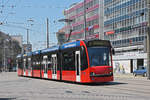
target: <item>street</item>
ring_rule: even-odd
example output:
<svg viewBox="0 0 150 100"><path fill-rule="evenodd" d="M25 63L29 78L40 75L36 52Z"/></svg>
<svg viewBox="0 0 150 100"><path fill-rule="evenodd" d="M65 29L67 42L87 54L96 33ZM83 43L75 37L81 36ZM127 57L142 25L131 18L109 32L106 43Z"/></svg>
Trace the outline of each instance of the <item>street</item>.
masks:
<svg viewBox="0 0 150 100"><path fill-rule="evenodd" d="M99 84L86 85L64 82L54 81L50 80L46 80L31 78L22 77L18 77L16 72L2 72L4 73L0 73L0 100L149 100L150 96L150 81L143 77L122 76L115 76L115 78L114 82Z"/></svg>

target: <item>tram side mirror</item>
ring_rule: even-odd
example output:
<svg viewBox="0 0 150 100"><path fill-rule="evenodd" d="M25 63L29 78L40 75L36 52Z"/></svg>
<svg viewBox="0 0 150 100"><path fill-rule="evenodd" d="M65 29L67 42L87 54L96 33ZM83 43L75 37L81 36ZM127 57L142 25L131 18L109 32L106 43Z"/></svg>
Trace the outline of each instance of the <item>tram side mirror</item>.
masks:
<svg viewBox="0 0 150 100"><path fill-rule="evenodd" d="M113 47L112 50L112 54L115 55L115 51Z"/></svg>

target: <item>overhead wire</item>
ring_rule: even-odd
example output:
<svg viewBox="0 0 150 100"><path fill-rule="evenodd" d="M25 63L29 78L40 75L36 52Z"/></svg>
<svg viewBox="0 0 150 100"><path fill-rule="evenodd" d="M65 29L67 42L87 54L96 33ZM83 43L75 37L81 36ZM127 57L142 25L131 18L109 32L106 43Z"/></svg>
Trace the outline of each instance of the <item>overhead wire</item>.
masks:
<svg viewBox="0 0 150 100"><path fill-rule="evenodd" d="M6 7L6 5L9 3L9 0L6 1L4 5L3 2L2 2L1 8L2 7L2 10L4 9L4 7ZM3 0L2 0L3 1Z"/></svg>
<svg viewBox="0 0 150 100"><path fill-rule="evenodd" d="M8 4L10 0L7 0L4 5L2 2L1 8L2 6L1 13L3 13L3 10L7 4ZM3 1L4 0L2 0L2 1ZM8 15L7 14L7 16L8 16ZM2 20L2 22L3 22L3 21Z"/></svg>
<svg viewBox="0 0 150 100"><path fill-rule="evenodd" d="M22 26L12 25L13 24L25 24L25 23L11 22L7 22L7 20L10 14L8 13L5 18L4 17L2 22L4 23L3 26L8 27L18 28L21 29L26 29L24 30L29 29L31 31L37 32L41 34L44 34L40 32L39 31L27 28ZM59 6L37 6L37 8L65 8L67 7ZM11 7L11 10L14 10L14 7L16 7L17 3L16 4L11 6L7 6L7 5L9 2L9 0L7 0L7 2L5 4L5 9L7 7ZM35 9L35 6L23 6L26 7L34 7ZM13 23L11 24L8 23ZM19 1L21 0L17 0ZM3 7L3 9L4 9L4 8Z"/></svg>
<svg viewBox="0 0 150 100"><path fill-rule="evenodd" d="M20 26L19 26L8 24L3 24L3 26L16 28L25 29L26 30L28 28Z"/></svg>
<svg viewBox="0 0 150 100"><path fill-rule="evenodd" d="M6 13L8 14L4 17L6 18L2 18L4 19L0 22L4 23L7 19L11 13ZM19 2L20 1L22 0L17 0L17 1L14 5L10 6L12 11L14 8L15 6L16 8L16 6ZM7 0L7 2L6 2L4 7L6 7L6 6L9 2L11 0Z"/></svg>
<svg viewBox="0 0 150 100"><path fill-rule="evenodd" d="M27 29L31 31L40 33L40 34L42 33L37 30L35 30L22 26L14 25L6 23L7 24L3 24L3 26L8 27L17 28L27 30Z"/></svg>

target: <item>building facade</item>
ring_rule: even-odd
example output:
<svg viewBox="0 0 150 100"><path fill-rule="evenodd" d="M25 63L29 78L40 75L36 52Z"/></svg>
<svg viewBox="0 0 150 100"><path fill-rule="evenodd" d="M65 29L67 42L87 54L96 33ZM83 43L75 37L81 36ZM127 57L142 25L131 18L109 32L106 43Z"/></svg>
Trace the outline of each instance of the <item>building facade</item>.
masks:
<svg viewBox="0 0 150 100"><path fill-rule="evenodd" d="M12 38L12 37L7 34L4 33L0 31L0 71L12 71L14 67L15 69L16 67L16 56L21 53L21 45L20 47L19 42L13 39Z"/></svg>
<svg viewBox="0 0 150 100"><path fill-rule="evenodd" d="M147 16L148 12L147 4L147 0L104 0L104 39L110 40L114 48L115 48L116 54L113 58L114 58L114 66L115 72L119 72L132 73L134 69L138 69L141 66L146 66L147 61L146 52L146 40L147 28L148 20Z"/></svg>
<svg viewBox="0 0 150 100"><path fill-rule="evenodd" d="M22 35L11 35L12 40L18 41L20 46L21 48L23 43L23 41L22 43L23 39Z"/></svg>
<svg viewBox="0 0 150 100"><path fill-rule="evenodd" d="M69 19L73 21L69 23L66 23L65 27L64 28L67 39L68 38L70 31L71 30L72 30L70 40L83 39L85 38L84 34L85 32L85 28L86 30L86 39L93 38L99 38L100 36L100 31L104 31L103 30L101 25L104 25L102 24L100 25L100 22L103 23L103 13L101 13L99 12L103 10L103 3L102 5L103 1L102 3L103 0L85 0L85 2L82 0L81 2L77 3L76 3L72 5L67 9L65 9L64 13L65 19ZM86 24L84 23L86 22ZM86 21L85 20L86 18ZM86 29L85 27L86 26Z"/></svg>

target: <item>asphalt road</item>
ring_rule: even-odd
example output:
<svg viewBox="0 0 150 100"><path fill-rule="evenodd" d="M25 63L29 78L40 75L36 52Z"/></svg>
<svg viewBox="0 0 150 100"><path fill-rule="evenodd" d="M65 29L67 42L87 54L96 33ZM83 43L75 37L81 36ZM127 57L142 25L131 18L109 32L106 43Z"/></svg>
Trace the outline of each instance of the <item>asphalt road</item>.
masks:
<svg viewBox="0 0 150 100"><path fill-rule="evenodd" d="M127 75L121 76L115 76L115 81L113 82L108 83L87 85L79 84L75 84L71 83L54 81L50 80L45 80L30 78L23 77L19 77L18 78L17 73L13 72L9 73L3 72L4 73L0 73L0 100L150 100L150 80L146 80L148 79L142 77L138 77L134 78L135 77L130 77Z"/></svg>

